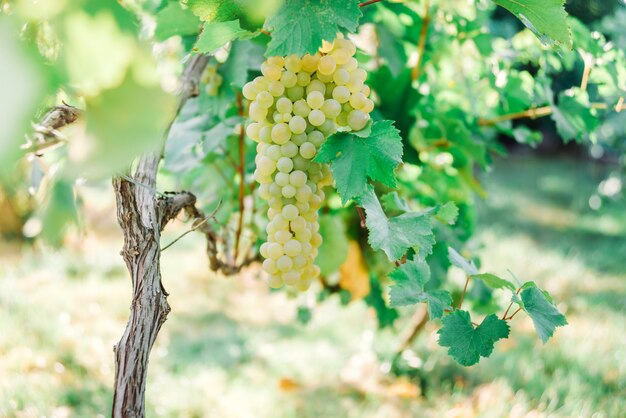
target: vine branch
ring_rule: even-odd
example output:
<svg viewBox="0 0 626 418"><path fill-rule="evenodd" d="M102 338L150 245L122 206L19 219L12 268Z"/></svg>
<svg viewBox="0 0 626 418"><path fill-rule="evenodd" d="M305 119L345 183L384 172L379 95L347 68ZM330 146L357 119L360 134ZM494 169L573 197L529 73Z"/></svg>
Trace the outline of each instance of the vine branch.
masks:
<svg viewBox="0 0 626 418"><path fill-rule="evenodd" d="M542 106L544 107L532 108L519 112L501 115L490 119L479 118L478 123L479 126L491 126L505 121L525 118L529 118L533 119L551 115L554 111L553 106ZM606 110L612 107L605 103L592 102L594 103L590 103L590 109ZM626 109L623 97L618 100L618 101L612 108L618 113Z"/></svg>

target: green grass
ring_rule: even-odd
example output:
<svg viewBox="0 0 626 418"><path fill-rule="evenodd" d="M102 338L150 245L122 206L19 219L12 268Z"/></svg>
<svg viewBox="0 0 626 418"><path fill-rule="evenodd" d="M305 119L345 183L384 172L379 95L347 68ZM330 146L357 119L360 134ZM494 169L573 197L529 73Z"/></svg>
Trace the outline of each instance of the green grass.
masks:
<svg viewBox="0 0 626 418"><path fill-rule="evenodd" d="M484 180L490 195L480 206L479 233L469 246L482 256L483 270L506 275L509 268L522 280L533 280L550 291L566 314L571 325L560 329L545 346L535 336L531 321L520 314L513 321L513 338L498 344L493 356L470 368L459 368L436 343L436 324L429 324L406 356L413 366L404 377L385 374L387 366L377 354L390 352L398 345L405 317L395 330L376 332L374 315L361 302L342 307L334 297L315 308L312 321L306 326L295 321L296 308L307 296L291 299L281 292L269 292L252 268L237 278L225 279L207 272L201 237L190 235L163 254L163 273L172 311L152 351L147 394L149 416L177 417L334 418L555 416L560 417L623 417L626 404L626 203L605 201L601 210L590 210L588 202L603 174L602 168L571 160L516 159L500 162ZM113 375L112 348L122 332L128 311L129 285L119 253L120 244L111 209L107 220L100 215L97 229L80 242L71 241L57 252L28 249L18 252L5 245L0 256L0 417L89 417L109 415ZM166 243L185 227L177 224L163 239Z"/></svg>

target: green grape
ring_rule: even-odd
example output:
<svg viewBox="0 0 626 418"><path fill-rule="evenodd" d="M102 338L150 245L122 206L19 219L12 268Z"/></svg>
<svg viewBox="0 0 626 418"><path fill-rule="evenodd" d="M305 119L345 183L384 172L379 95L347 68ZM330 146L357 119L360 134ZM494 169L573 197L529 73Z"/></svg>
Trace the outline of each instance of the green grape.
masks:
<svg viewBox="0 0 626 418"><path fill-rule="evenodd" d="M243 86L243 95L250 103L248 110L251 121L246 128L247 136L258 142L254 178L259 183L258 196L267 202L267 241L258 249L264 260L262 268L267 275L270 287L286 285L305 291L321 270L314 263L322 238L319 232L319 211L325 197L322 187L332 183L332 175L329 166L311 162L326 139L339 129L361 130L365 125L375 105L369 97L370 89L364 83L367 73L359 69L354 55L356 51L354 44L339 34L334 42L324 42L318 53L301 56L270 57L261 66L262 75ZM218 72L209 69L208 80Z"/></svg>
<svg viewBox="0 0 626 418"><path fill-rule="evenodd" d="M317 91L311 91L307 96L307 97L306 101L310 108L313 109L319 109L323 106L324 102L324 96L321 92Z"/></svg>

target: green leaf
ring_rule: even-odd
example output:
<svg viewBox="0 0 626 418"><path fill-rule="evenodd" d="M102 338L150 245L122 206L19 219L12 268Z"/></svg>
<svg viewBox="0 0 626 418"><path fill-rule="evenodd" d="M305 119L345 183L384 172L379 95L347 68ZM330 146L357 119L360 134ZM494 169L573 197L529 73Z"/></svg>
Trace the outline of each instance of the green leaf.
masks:
<svg viewBox="0 0 626 418"><path fill-rule="evenodd" d="M24 135L32 131L31 120L46 94L51 90L50 74L53 72L36 51L30 48L28 44L21 41L19 36L20 30L17 25L12 25L8 19L0 19L0 47L2 64L0 64L0 134L0 181L6 175L14 175L14 164L23 154L20 147L24 140Z"/></svg>
<svg viewBox="0 0 626 418"><path fill-rule="evenodd" d="M368 241L372 248L377 250L382 249L391 261L397 260L405 254L408 249L417 245L434 241L429 213L411 212L396 217L388 218L384 212L379 201L371 185L358 203L365 209L366 217L366 226L369 232Z"/></svg>
<svg viewBox="0 0 626 418"><path fill-rule="evenodd" d="M155 40L162 41L176 35L183 36L195 35L200 32L201 20L188 9L183 9L178 1L171 1L162 9L156 14L156 19Z"/></svg>
<svg viewBox="0 0 626 418"><path fill-rule="evenodd" d="M57 246L61 245L64 233L66 229L69 225L78 223L78 209L74 194L73 186L72 182L62 179L60 179L53 184L48 197L43 207L42 228L41 235L44 240L52 245Z"/></svg>
<svg viewBox="0 0 626 418"><path fill-rule="evenodd" d="M596 115L596 111L590 107L589 98L588 93L578 88L574 88L566 92L562 92L559 96L558 105L554 106L554 110L551 118L556 122L557 130L565 142L575 139L580 142L584 136L592 132L600 125L600 121Z"/></svg>
<svg viewBox="0 0 626 418"><path fill-rule="evenodd" d="M385 302L382 295L382 289L378 280L370 276L370 292L364 299L367 305L373 308L377 316L379 329L391 326L399 316L397 309L389 308Z"/></svg>
<svg viewBox="0 0 626 418"><path fill-rule="evenodd" d="M390 290L390 306L394 307L414 304L424 302L428 304L428 312L431 319L442 317L445 309L449 308L452 302L451 296L448 292L443 290L425 291L424 286L430 279L430 270L428 264L422 260L417 258L402 265L393 271L389 276L395 283Z"/></svg>
<svg viewBox="0 0 626 418"><path fill-rule="evenodd" d="M566 20L567 14L564 8L565 0L494 0L495 3L505 8L511 12L541 40L541 42L547 45L564 45L571 50L572 47L572 39L570 29Z"/></svg>
<svg viewBox="0 0 626 418"><path fill-rule="evenodd" d="M448 248L449 258L450 262L455 266L462 269L467 275L472 276L479 274L479 272L476 266L473 261L469 261L451 247Z"/></svg>
<svg viewBox="0 0 626 418"><path fill-rule="evenodd" d="M139 84L130 72L122 84L115 88L103 91L99 96L88 99L85 113L88 133L96 140L92 150L76 168L81 175L96 176L109 175L128 166L135 157L144 152L155 151L160 147L167 121L171 119L175 111L176 98L164 92L158 85L147 85Z"/></svg>
<svg viewBox="0 0 626 418"><path fill-rule="evenodd" d="M320 268L322 274L326 276L337 271L348 255L348 241L345 229L345 224L339 216L326 214L319 217L320 228L319 233L323 236L323 241L320 247L316 263Z"/></svg>
<svg viewBox="0 0 626 418"><path fill-rule="evenodd" d="M353 32L357 29L359 19L362 15L356 0L287 0L278 13L267 20L265 27L273 33L265 56L272 56L276 55L283 56L292 54L303 55L307 53L315 53L322 44L322 40L333 41L337 33L342 29Z"/></svg>
<svg viewBox="0 0 626 418"><path fill-rule="evenodd" d="M394 128L392 121L382 121L373 123L370 134L366 139L354 133L340 132L330 136L322 146L314 160L321 163L330 163L337 189L341 196L344 204L351 199L360 197L366 193L368 186L368 178L375 181L379 181L390 187L396 187L395 169L402 160L402 144L398 129Z"/></svg>
<svg viewBox="0 0 626 418"><path fill-rule="evenodd" d="M202 53L211 54L227 43L236 39L245 39L254 36L254 34L245 30L240 27L239 20L231 20L233 21L209 23L205 24L202 32L199 37L193 49L195 52Z"/></svg>
<svg viewBox="0 0 626 418"><path fill-rule="evenodd" d="M484 284L493 289L498 289L507 288L515 292L516 288L514 284L507 280L493 274L489 273L483 273L481 274L477 274L471 275L472 278L481 280Z"/></svg>
<svg viewBox="0 0 626 418"><path fill-rule="evenodd" d="M451 225L455 223L458 217L459 213L459 209L454 202L448 202L438 208L436 213L436 217L441 221L446 224L450 224Z"/></svg>
<svg viewBox="0 0 626 418"><path fill-rule="evenodd" d="M479 362L481 356L488 357L492 352L496 341L509 336L509 327L506 321L500 319L494 314L488 315L479 326L475 328L470 319L470 315L467 311L457 310L442 319L442 328L438 331L439 337L439 345L443 347L448 347L448 354L454 358L460 364L466 366L470 366Z"/></svg>
<svg viewBox="0 0 626 418"><path fill-rule="evenodd" d="M389 211L399 211L406 212L411 211L407 201L404 198L400 197L397 191L393 191L382 196L381 201L385 209Z"/></svg>
<svg viewBox="0 0 626 418"><path fill-rule="evenodd" d="M224 78L224 84L240 89L245 85L248 80L248 70L259 69L263 61L262 54L263 47L249 40L237 40L232 43L227 61L220 67L220 72Z"/></svg>
<svg viewBox="0 0 626 418"><path fill-rule="evenodd" d="M540 338L545 343L554 333L556 327L567 325L567 321L564 315L561 314L540 289L535 286L530 286L521 292L521 298L524 309L531 318L535 327L536 331Z"/></svg>
<svg viewBox="0 0 626 418"><path fill-rule="evenodd" d="M186 4L191 11L203 21L208 22L227 22L238 18L241 12L239 7L234 0L187 0Z"/></svg>

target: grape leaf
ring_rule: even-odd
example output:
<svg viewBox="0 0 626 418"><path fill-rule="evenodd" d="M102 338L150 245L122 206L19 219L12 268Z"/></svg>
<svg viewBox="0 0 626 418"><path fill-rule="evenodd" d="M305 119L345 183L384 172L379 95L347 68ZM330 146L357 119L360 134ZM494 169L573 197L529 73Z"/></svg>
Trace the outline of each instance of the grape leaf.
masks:
<svg viewBox="0 0 626 418"><path fill-rule="evenodd" d="M155 39L159 41L165 40L172 36L178 35L183 36L197 34L200 30L201 23L197 16L192 13L189 9L183 9L178 1L170 1L167 5L156 14L156 20Z"/></svg>
<svg viewBox="0 0 626 418"><path fill-rule="evenodd" d="M515 285L509 281L501 278L493 274L489 273L484 273L478 274L471 275L471 277L477 279L481 280L484 284L493 289L498 289L507 288L513 291L517 290L516 289Z"/></svg>
<svg viewBox="0 0 626 418"><path fill-rule="evenodd" d="M400 197L397 191L393 191L382 196L381 201L385 209L389 211L401 211L406 212L411 211L407 201L404 198Z"/></svg>
<svg viewBox="0 0 626 418"><path fill-rule="evenodd" d="M245 39L254 36L254 34L241 28L238 20L231 20L233 21L209 23L205 24L203 30L198 39L193 49L195 52L211 54L212 53L227 43L236 39Z"/></svg>
<svg viewBox="0 0 626 418"><path fill-rule="evenodd" d="M455 223L457 219L459 214L459 210L455 203L450 201L440 206L437 210L436 217L444 223L450 225Z"/></svg>
<svg viewBox="0 0 626 418"><path fill-rule="evenodd" d="M395 283L390 290L390 306L394 307L414 304L424 302L428 303L428 312L431 319L442 317L445 309L449 308L452 302L451 296L448 291L440 290L428 291L424 290L424 286L430 279L431 274L428 264L424 261L417 258L404 264L393 271L389 276Z"/></svg>
<svg viewBox="0 0 626 418"><path fill-rule="evenodd" d="M553 120L556 122L557 130L565 142L575 139L579 141L587 134L593 131L599 126L600 122L596 115L596 111L590 107L588 93L578 88L572 88L569 93L562 92L559 96L558 106L554 106L554 111L552 115Z"/></svg>
<svg viewBox="0 0 626 418"><path fill-rule="evenodd" d="M315 53L322 44L322 40L331 41L335 39L337 32L343 29L354 32L358 25L358 20L362 15L356 0L287 0L278 12L266 21L265 27L273 33L267 50L266 56Z"/></svg>
<svg viewBox="0 0 626 418"><path fill-rule="evenodd" d="M206 22L226 22L238 18L241 12L239 7L234 0L187 0L186 4L191 11L202 20Z"/></svg>
<svg viewBox="0 0 626 418"><path fill-rule="evenodd" d="M237 40L232 43L227 61L221 66L219 71L223 76L225 85L236 87L239 91L248 80L248 71L260 68L262 61L262 51L263 47L249 40Z"/></svg>
<svg viewBox="0 0 626 418"><path fill-rule="evenodd" d="M162 90L160 86L140 84L130 71L121 85L102 92L98 97L90 97L86 103L86 126L88 134L95 138L95 146L78 161L71 171L90 177L105 176L127 167L135 157L143 152L149 152L159 149L159 139L163 134L167 120L170 120L176 109L176 99Z"/></svg>
<svg viewBox="0 0 626 418"><path fill-rule="evenodd" d="M450 262L455 266L462 269L467 275L471 276L479 274L479 272L476 266L473 261L469 261L451 247L448 248L449 258Z"/></svg>
<svg viewBox="0 0 626 418"><path fill-rule="evenodd" d="M366 193L360 198L359 203L365 210L366 216L366 226L369 232L368 237L368 241L372 248L377 250L382 249L391 261L397 260L405 254L408 249L417 245L422 244L426 241L424 237L433 236L429 213L409 212L396 217L388 218L384 212L378 199L372 187L368 186Z"/></svg>
<svg viewBox="0 0 626 418"><path fill-rule="evenodd" d="M565 0L494 0L495 3L505 8L511 12L541 40L541 42L547 45L558 45L562 44L571 50L572 46L572 38L570 30L566 20L567 14L564 8Z"/></svg>
<svg viewBox="0 0 626 418"><path fill-rule="evenodd" d="M530 286L521 292L521 298L524 310L528 313L532 320L538 335L544 343L552 336L557 327L567 325L567 320L556 308L541 290L535 286Z"/></svg>
<svg viewBox="0 0 626 418"><path fill-rule="evenodd" d="M49 194L41 210L42 224L41 236L45 241L54 246L60 246L66 229L70 225L79 223L79 202L76 200L72 182L65 179L57 179L49 191Z"/></svg>
<svg viewBox="0 0 626 418"><path fill-rule="evenodd" d="M461 310L457 310L443 318L441 328L438 332L439 336L439 345L443 347L448 347L448 354L454 358L460 364L466 366L470 366L479 362L481 356L488 357L492 352L496 341L509 336L509 327L505 320L500 319L494 314L488 315L479 326L475 328L471 321L469 312Z"/></svg>
<svg viewBox="0 0 626 418"><path fill-rule="evenodd" d="M394 170L402 160L402 145L399 131L393 126L393 122L388 120L373 123L371 133L367 138L363 138L353 133L345 132L340 132L330 136L321 147L314 161L322 163L330 163L337 189L341 196L344 204L349 200L364 195L368 187L368 179L379 181L390 187L396 187Z"/></svg>

